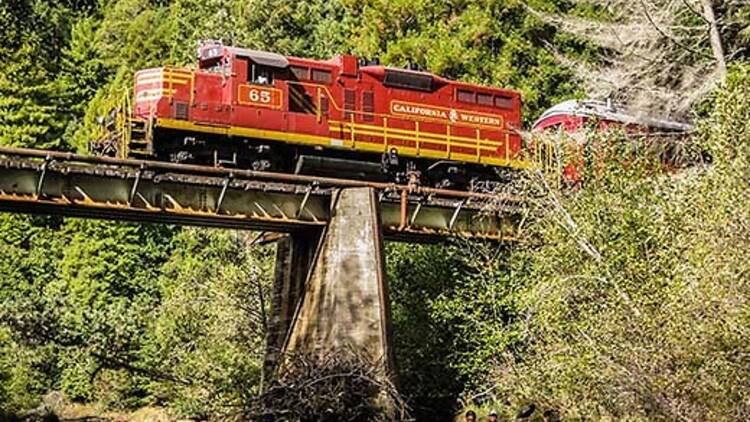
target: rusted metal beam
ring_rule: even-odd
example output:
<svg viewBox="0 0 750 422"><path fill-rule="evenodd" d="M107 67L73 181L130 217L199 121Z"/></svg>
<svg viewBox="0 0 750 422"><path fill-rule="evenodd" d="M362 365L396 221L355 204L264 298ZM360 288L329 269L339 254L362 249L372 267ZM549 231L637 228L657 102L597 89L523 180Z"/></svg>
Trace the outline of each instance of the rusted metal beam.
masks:
<svg viewBox="0 0 750 422"><path fill-rule="evenodd" d="M461 237L512 241L515 231L515 220L520 199L515 197L499 197L494 195L354 180L295 175L138 160L125 160L106 157L94 157L60 152L0 147L0 211L53 214L69 216L286 232L295 232L322 228L330 220L330 202L332 193L340 188L369 187L379 191L383 230L387 238L415 241L439 240L448 237Z"/></svg>

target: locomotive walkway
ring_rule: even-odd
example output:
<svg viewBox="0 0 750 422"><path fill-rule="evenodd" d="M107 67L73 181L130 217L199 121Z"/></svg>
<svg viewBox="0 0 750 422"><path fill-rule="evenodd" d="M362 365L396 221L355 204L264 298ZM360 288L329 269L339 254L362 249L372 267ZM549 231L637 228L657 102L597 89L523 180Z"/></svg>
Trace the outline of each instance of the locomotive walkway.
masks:
<svg viewBox="0 0 750 422"><path fill-rule="evenodd" d="M375 362L383 363L385 377L393 366L389 342L390 312L387 281L384 275L383 239L413 242L435 241L452 237L513 242L521 200L515 197L382 183L137 160L128 160L40 150L0 147L0 211L58 215L89 218L217 227L288 233L278 241L272 313L267 340L266 370L271 373L281 366L279 360L283 352L309 352L321 349L358 348Z"/></svg>

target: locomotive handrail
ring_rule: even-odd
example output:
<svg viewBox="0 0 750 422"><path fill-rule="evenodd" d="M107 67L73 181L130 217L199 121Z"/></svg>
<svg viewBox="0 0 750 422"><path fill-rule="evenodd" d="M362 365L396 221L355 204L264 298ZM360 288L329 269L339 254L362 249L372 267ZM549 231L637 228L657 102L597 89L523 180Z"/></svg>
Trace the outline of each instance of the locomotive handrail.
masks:
<svg viewBox="0 0 750 422"><path fill-rule="evenodd" d="M392 114L359 111L355 109L344 109L336 102L334 97L326 85L287 80L286 83L290 85L295 85L304 86L322 89L327 93L330 101L335 109L339 111L359 115L395 118L408 121L425 121L454 126L458 126L473 129L478 128L486 130L501 132L506 132L507 129L484 125L459 122L447 121L421 116L419 118L407 116L399 116ZM488 114L485 113L470 111L474 113Z"/></svg>
<svg viewBox="0 0 750 422"><path fill-rule="evenodd" d="M327 119L332 129L341 131L345 136L343 141L353 148L362 141L357 141L357 135L373 136L383 138L383 151L389 151L392 138L414 142L414 147L399 145L395 147L412 149L419 156L423 141L447 146L445 154L448 159L467 154L454 152L453 147L473 148L477 151L471 154L474 161L482 163L482 151L497 152L503 147L501 158L507 166L523 168L528 166L524 156L510 150L509 128L435 119L423 116L418 117L395 115L391 113L381 113L358 110L344 110L333 95L328 87L322 84L296 81L286 81L290 98L305 106L304 102L291 86L303 86L308 93L311 89L317 100L308 111L315 114L319 123L322 121L321 96L325 94L333 109L346 115L343 119ZM420 131L420 122L432 122L446 127L443 133ZM393 123L399 121L413 125L415 129L408 129L393 127ZM503 139L493 140L482 136L482 131L499 135ZM469 137L455 133L460 129L473 131L475 136ZM357 122L358 118L376 121L371 123Z"/></svg>
<svg viewBox="0 0 750 422"><path fill-rule="evenodd" d="M398 138L410 138L414 140L418 137L424 140L426 137L428 141L438 141L446 139L446 135L438 133L425 131L419 132L415 126L415 130L401 129L383 125L375 125L360 123L345 122L337 120L329 120L329 123L336 124L342 124L353 125L358 129L366 129L370 128L387 129L389 134L405 135ZM461 136L451 135L449 139L465 146L472 146L477 145L476 139ZM496 147L503 144L501 143L505 141L492 141L485 138L479 140L479 146L490 147ZM393 117L386 117L383 119L393 119ZM419 120L414 122L418 124ZM491 148L484 148L488 150ZM417 134L416 136L411 134Z"/></svg>
<svg viewBox="0 0 750 422"><path fill-rule="evenodd" d="M130 120L131 114L131 108L132 104L130 100L130 96L127 91L124 95L124 106L122 112L121 117L123 121L123 146L124 150L123 157L127 157L131 139L131 124Z"/></svg>

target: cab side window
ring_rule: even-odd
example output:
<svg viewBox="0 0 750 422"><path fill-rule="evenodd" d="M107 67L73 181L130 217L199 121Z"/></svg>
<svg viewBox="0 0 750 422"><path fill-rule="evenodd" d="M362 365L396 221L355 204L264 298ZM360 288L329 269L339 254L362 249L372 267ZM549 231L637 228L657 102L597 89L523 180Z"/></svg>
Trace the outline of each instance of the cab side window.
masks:
<svg viewBox="0 0 750 422"><path fill-rule="evenodd" d="M273 83L273 78L274 72L272 68L265 66L259 65L251 61L250 64L250 68L248 74L248 78L250 83L265 85L269 85Z"/></svg>

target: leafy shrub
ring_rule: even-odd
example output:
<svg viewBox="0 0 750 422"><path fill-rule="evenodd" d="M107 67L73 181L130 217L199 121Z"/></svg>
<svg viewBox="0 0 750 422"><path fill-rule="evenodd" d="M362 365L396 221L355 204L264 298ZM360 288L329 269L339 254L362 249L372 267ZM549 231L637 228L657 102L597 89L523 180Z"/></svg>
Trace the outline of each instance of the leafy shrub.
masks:
<svg viewBox="0 0 750 422"><path fill-rule="evenodd" d="M509 351L495 368L494 379L489 385L496 404L509 417L527 403L536 403L538 419L544 409L560 412L565 419L691 420L736 420L748 418L750 319L750 187L747 176L750 99L746 92L750 79L747 67L735 69L726 86L714 96L712 113L702 125L695 141L715 158L712 165L700 165L675 173L654 172L654 157L635 154L617 134L604 135L606 157L604 173L590 172L580 190L563 195L553 191L536 203L538 219L528 232L537 242L517 251L513 267L527 280L519 311L527 315L523 328L523 352Z"/></svg>

